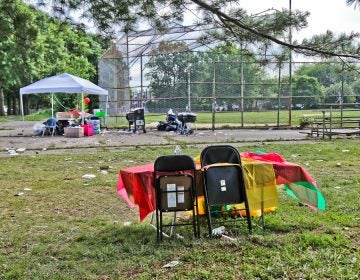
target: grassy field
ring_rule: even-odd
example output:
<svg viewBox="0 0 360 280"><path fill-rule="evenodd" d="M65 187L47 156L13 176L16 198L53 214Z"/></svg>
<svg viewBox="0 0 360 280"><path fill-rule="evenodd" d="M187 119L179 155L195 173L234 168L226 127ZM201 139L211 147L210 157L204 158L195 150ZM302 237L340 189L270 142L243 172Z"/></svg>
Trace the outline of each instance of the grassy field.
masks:
<svg viewBox="0 0 360 280"><path fill-rule="evenodd" d="M256 125L265 126L263 125L275 126L277 123L277 111L265 111L263 112L245 112L243 116L245 126L252 126ZM241 127L241 112L217 112L215 115L215 127L223 127L227 125L230 126ZM197 117L196 124L206 124L211 125L212 121L212 113L202 112L196 113ZM127 124L126 118L121 116L122 117L109 117L108 120L110 126L126 126ZM293 119L292 124L296 126L300 125L300 120L304 114L310 113L314 114L314 111L293 111L292 116ZM154 115L148 114L144 116L147 124L159 121L166 121L166 115ZM288 111L281 111L279 117L280 121L279 125L288 125Z"/></svg>
<svg viewBox="0 0 360 280"><path fill-rule="evenodd" d="M246 225L235 241L224 241L217 238L210 239L205 237L206 227L202 224L202 239L196 240L190 237L185 239L166 239L159 246L156 242L156 234L147 221L138 223L138 209L130 209L116 193L117 174L120 168L151 162L159 155L172 153L174 147L135 147L131 150L104 151L96 153L0 157L0 279L300 279L358 279L360 268L360 235L359 204L360 182L359 141L347 140L301 144L267 145L242 147L238 150L256 151L260 149L266 152L278 152L290 161L303 165L316 181L327 202L327 210L316 213L301 205L279 188L281 204L276 211L266 216L267 229L263 231L257 228L251 236L246 231ZM182 152L194 156L201 152L201 148L193 146L182 146ZM174 259L181 263L171 269L162 267ZM95 179L82 179L83 174L96 174Z"/></svg>
<svg viewBox="0 0 360 280"><path fill-rule="evenodd" d="M277 125L278 113L277 111L262 111L258 112L244 112L243 117L244 127L254 127L275 126ZM242 119L241 112L232 112L215 112L215 128L235 127L240 128ZM302 121L306 121L316 116L322 116L321 109L317 110L292 110L291 115L291 126L295 127L299 127ZM107 117L107 126L111 128L115 127L118 128L125 128L129 125L124 114L116 116L111 116ZM198 112L196 123L200 126L205 124L206 127L211 127L212 121L212 113L206 112ZM51 117L51 110L46 110L44 111L40 111L35 114L25 116L25 120L32 121L45 121L46 119ZM146 125L148 126L152 123L166 120L166 114L153 114L147 113L145 116ZM286 109L279 112L279 126L288 126L289 122L289 113ZM358 117L358 111L346 111L345 109L343 116L349 117L354 116ZM0 117L0 121L6 121L10 117L4 117ZM334 116L340 116L340 112L334 111ZM16 118L19 120L21 119L18 115ZM330 115L328 111L326 115ZM10 116L12 119L14 116Z"/></svg>

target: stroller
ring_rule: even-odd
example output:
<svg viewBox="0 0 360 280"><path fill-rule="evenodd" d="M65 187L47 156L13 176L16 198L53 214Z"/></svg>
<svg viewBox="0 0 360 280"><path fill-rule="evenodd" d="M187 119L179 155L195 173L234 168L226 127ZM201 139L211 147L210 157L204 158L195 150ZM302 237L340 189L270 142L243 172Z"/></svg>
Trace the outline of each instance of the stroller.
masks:
<svg viewBox="0 0 360 280"><path fill-rule="evenodd" d="M193 133L193 129L191 127L191 123L194 123L196 120L197 115L193 113L187 112L182 112L177 115L178 119L181 123L180 127L179 128L179 133L181 134L188 135Z"/></svg>
<svg viewBox="0 0 360 280"><path fill-rule="evenodd" d="M159 121L158 125L157 126L157 130L162 131L178 131L179 127L181 124L176 115L176 114L173 113L172 109L169 109L168 113L167 114L166 121Z"/></svg>
<svg viewBox="0 0 360 280"><path fill-rule="evenodd" d="M157 129L160 131L174 131L177 133L184 135L188 135L193 133L193 131L191 128L191 124L189 123L192 123L196 121L196 114L186 112L180 113L177 116L170 108L167 114L166 122L160 121L158 125L157 124Z"/></svg>

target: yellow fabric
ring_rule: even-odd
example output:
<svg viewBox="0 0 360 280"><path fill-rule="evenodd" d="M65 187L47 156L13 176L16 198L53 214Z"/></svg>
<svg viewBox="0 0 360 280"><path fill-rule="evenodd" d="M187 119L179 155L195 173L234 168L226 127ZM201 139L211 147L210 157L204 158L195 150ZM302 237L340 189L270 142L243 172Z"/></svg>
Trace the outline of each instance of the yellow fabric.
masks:
<svg viewBox="0 0 360 280"><path fill-rule="evenodd" d="M276 183L274 170L272 164L268 163L260 162L253 160L242 159L242 166L243 170L244 178L247 190L247 194L249 205L251 211L255 210L271 208L277 207L279 202Z"/></svg>
<svg viewBox="0 0 360 280"><path fill-rule="evenodd" d="M261 216L261 208L266 213L275 211L279 203L275 174L272 164L261 162L251 159L242 158L242 167L245 185L246 185L247 196L250 210L250 215L254 217ZM241 204L236 204L231 206L231 215L235 216L239 216L239 211L242 216L246 216L246 210L239 210L245 208L244 202ZM203 196L199 196L198 201L199 215L205 215L205 202ZM200 155L194 158L196 163L200 162ZM223 163L213 165L234 165L236 164Z"/></svg>

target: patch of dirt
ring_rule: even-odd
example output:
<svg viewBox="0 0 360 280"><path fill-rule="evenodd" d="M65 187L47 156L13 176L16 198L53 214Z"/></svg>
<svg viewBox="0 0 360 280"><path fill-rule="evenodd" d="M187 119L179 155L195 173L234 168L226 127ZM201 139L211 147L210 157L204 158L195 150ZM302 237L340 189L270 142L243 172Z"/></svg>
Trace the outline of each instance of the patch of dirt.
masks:
<svg viewBox="0 0 360 280"><path fill-rule="evenodd" d="M68 150L71 153L78 152L82 152L86 149L96 152L96 151L106 149L128 149L137 146L142 146L149 145L153 146L166 145L187 144L206 145L216 143L232 143L236 145L247 145L260 142L278 142L309 141L308 138L297 130L289 129L283 129L279 130L271 129L226 129L213 131L208 129L197 130L191 135L181 135L171 132L158 131L155 129L147 128L147 133L140 132L134 133L128 131L115 129L106 131L105 129L99 134L90 137L72 138L67 138L61 135L47 136L33 136L33 126L39 122L23 121L0 122L0 156L9 156L8 150L25 150L23 154L28 155L42 153L61 153Z"/></svg>

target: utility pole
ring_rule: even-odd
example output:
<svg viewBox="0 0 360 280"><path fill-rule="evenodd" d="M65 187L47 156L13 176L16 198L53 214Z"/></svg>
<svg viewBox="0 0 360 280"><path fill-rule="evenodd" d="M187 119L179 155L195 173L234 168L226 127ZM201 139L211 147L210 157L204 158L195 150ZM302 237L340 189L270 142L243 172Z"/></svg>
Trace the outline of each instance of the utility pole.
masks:
<svg viewBox="0 0 360 280"><path fill-rule="evenodd" d="M289 122L289 126L291 126L292 120L292 51L293 50L289 49ZM289 31L289 42L291 45L292 41L292 27L290 24ZM289 0L289 11L291 17L292 9L292 0Z"/></svg>

